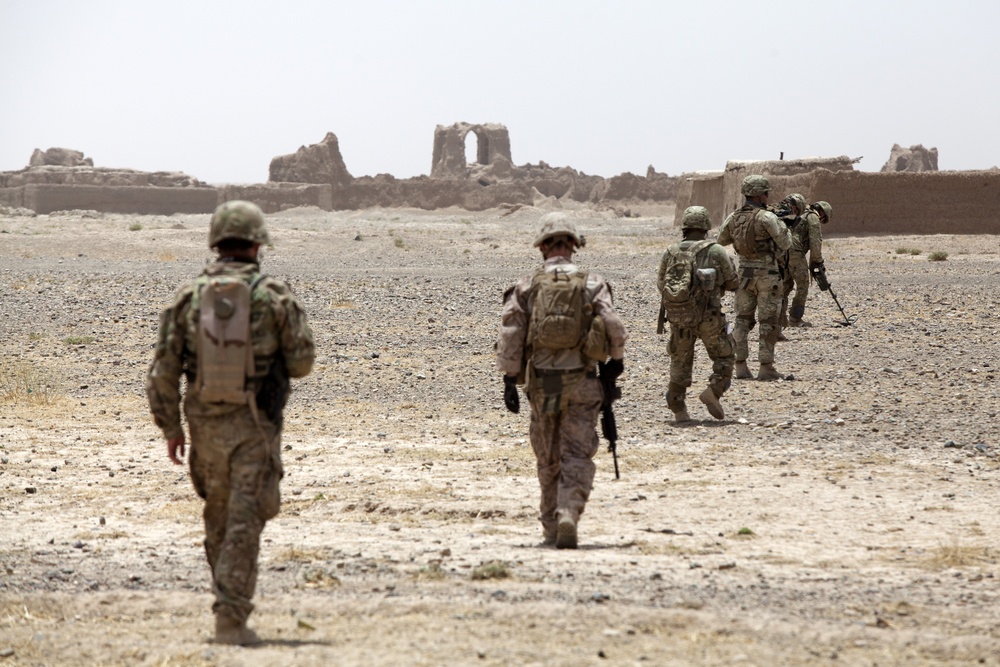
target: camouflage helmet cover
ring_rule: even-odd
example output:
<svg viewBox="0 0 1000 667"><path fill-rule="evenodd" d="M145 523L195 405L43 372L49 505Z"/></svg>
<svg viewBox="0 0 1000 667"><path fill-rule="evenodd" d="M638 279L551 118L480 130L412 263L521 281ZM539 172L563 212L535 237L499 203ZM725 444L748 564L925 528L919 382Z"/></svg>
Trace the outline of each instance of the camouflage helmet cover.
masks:
<svg viewBox="0 0 1000 667"><path fill-rule="evenodd" d="M707 230L711 229L710 215L706 207L700 206L690 206L684 210L681 226L682 230L692 229Z"/></svg>
<svg viewBox="0 0 1000 667"><path fill-rule="evenodd" d="M211 219L210 226L208 244L210 248L214 248L222 241L226 239L241 239L270 246L271 241L265 226L263 214L260 208L252 202L239 200L233 200L224 203L217 207Z"/></svg>
<svg viewBox="0 0 1000 667"><path fill-rule="evenodd" d="M766 193L771 190L769 181L766 177L759 175L750 175L744 178L741 188L741 192L745 197L758 196Z"/></svg>
<svg viewBox="0 0 1000 667"><path fill-rule="evenodd" d="M825 220L820 219L824 224L830 221L832 217L832 206L828 202L824 201L817 201L810 206L815 210L821 210L825 217Z"/></svg>
<svg viewBox="0 0 1000 667"><path fill-rule="evenodd" d="M792 193L785 197L784 201L792 206L797 214L801 215L807 210L808 206L804 196L798 193Z"/></svg>
<svg viewBox="0 0 1000 667"><path fill-rule="evenodd" d="M577 232L575 225L571 222L566 214L561 212L551 212L541 217L542 226L541 230L534 240L533 247L539 247L547 240L556 236L566 235L572 238L577 248L585 246L585 238Z"/></svg>

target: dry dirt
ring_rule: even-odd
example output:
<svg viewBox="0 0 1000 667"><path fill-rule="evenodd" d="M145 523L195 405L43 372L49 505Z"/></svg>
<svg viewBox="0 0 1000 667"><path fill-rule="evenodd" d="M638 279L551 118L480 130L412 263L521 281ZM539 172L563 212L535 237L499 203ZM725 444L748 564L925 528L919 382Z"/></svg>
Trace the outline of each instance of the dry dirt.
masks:
<svg viewBox="0 0 1000 667"><path fill-rule="evenodd" d="M198 503L184 469L170 464L144 403L143 382L160 311L179 284L207 262L207 216L135 217L77 212L0 220L0 665L999 665L1000 651L997 388L1000 243L995 236L832 238L827 243L829 278L856 326L844 329L829 294L812 292L807 315L817 326L793 330L778 351L778 368L794 378L777 383L737 382L724 400L728 419L716 423L693 399L694 426L674 427L665 408L667 341L655 334L655 272L659 254L674 236L672 210L647 211L658 215L626 220L576 211L589 242L578 259L610 280L630 332L619 414L621 479L614 481L610 455L600 452L595 490L580 527L581 549L562 552L540 546L537 490L525 416L505 413L492 353L503 288L539 262L531 245L540 210L486 212L385 210L357 212L288 211L269 218L276 245L264 258L265 271L288 279L306 304L319 348L315 372L296 386L287 414L283 511L265 530L254 625L266 642L254 649L215 646ZM709 373L701 350L694 371L699 386ZM948 252L947 261L928 261L931 251Z"/></svg>

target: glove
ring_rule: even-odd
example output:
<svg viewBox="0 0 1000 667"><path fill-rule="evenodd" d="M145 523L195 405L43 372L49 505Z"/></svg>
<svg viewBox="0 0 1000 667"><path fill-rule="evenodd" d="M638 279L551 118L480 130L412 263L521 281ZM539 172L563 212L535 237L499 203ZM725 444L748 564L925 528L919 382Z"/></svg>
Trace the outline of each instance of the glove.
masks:
<svg viewBox="0 0 1000 667"><path fill-rule="evenodd" d="M814 263L810 265L810 273L821 291L825 291L829 290L831 286L825 274L825 268L823 263Z"/></svg>
<svg viewBox="0 0 1000 667"><path fill-rule="evenodd" d="M519 411L519 396L516 384L517 376L504 375L504 403L508 411L517 414Z"/></svg>
<svg viewBox="0 0 1000 667"><path fill-rule="evenodd" d="M607 378L608 381L614 382L624 372L624 366L623 359L612 359L602 365L600 374L602 378Z"/></svg>

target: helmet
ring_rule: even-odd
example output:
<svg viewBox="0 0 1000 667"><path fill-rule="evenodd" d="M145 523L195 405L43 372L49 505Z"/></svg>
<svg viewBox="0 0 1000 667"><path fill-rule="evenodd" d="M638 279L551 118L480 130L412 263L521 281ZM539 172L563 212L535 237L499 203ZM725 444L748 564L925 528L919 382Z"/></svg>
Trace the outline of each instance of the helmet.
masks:
<svg viewBox="0 0 1000 667"><path fill-rule="evenodd" d="M825 223L829 222L832 218L832 206L828 202L824 201L817 201L811 205L811 208L818 211L822 211L822 212L826 219L821 221Z"/></svg>
<svg viewBox="0 0 1000 667"><path fill-rule="evenodd" d="M233 200L222 204L217 207L211 219L208 244L210 248L214 248L225 239L241 239L267 245L271 243L264 221L263 213L257 205L251 202L239 200Z"/></svg>
<svg viewBox="0 0 1000 667"><path fill-rule="evenodd" d="M571 222L566 214L561 212L551 212L541 217L542 227L534 242L534 247L539 247L542 243L551 238L557 236L566 235L571 237L577 247L583 247L585 244L585 238L577 232L575 225Z"/></svg>
<svg viewBox="0 0 1000 667"><path fill-rule="evenodd" d="M747 197L760 195L770 191L770 183L766 177L759 175L750 175L744 178L741 188L741 193Z"/></svg>
<svg viewBox="0 0 1000 667"><path fill-rule="evenodd" d="M702 206L690 206L684 210L681 226L682 230L693 229L708 230L712 227L708 210Z"/></svg>
<svg viewBox="0 0 1000 667"><path fill-rule="evenodd" d="M807 209L807 203L804 197L798 193L792 193L785 197L783 201L787 203L794 210L797 215L803 214Z"/></svg>

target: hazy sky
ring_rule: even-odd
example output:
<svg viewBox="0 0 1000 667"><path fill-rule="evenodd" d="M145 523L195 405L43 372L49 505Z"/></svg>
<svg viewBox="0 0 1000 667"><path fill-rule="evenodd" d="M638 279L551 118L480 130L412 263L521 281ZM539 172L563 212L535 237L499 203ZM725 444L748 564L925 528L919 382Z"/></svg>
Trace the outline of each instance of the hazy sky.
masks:
<svg viewBox="0 0 1000 667"><path fill-rule="evenodd" d="M329 130L337 135L348 170L355 176L388 173L404 178L430 172L434 127L461 121L507 125L515 164L546 162L604 176L645 172L648 165L672 175L699 169L721 169L727 160L847 155L864 158L858 168L879 171L894 143L938 147L940 169L979 169L1000 165L1000 38L1000 3L995 0L788 0L607 0L399 0L307 1L0 0L0 170L23 169L35 148L65 147L83 151L97 166L185 172L211 184L266 182L271 158L320 141Z"/></svg>

